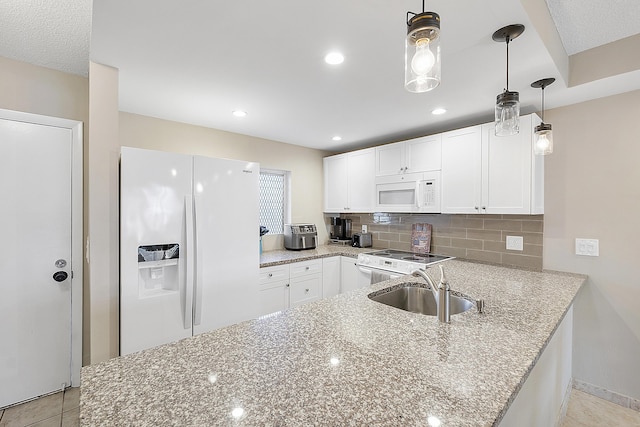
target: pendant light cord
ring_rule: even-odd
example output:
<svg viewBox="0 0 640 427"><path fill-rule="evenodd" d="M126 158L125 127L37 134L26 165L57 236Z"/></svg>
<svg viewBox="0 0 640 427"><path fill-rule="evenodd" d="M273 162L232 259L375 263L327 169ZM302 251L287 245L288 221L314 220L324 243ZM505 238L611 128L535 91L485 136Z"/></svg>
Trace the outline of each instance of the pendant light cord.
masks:
<svg viewBox="0 0 640 427"><path fill-rule="evenodd" d="M510 91L509 90L509 47L510 37L507 35L505 39L506 43L506 92Z"/></svg>

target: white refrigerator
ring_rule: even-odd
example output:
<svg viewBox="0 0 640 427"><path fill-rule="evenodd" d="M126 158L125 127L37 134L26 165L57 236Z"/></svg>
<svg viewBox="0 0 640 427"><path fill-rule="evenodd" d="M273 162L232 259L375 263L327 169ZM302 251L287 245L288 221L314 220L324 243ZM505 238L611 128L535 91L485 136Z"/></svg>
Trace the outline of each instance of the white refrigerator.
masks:
<svg viewBox="0 0 640 427"><path fill-rule="evenodd" d="M198 334L255 317L258 312L259 241L259 163L202 157L126 147L122 147L120 175L120 354L124 355Z"/></svg>

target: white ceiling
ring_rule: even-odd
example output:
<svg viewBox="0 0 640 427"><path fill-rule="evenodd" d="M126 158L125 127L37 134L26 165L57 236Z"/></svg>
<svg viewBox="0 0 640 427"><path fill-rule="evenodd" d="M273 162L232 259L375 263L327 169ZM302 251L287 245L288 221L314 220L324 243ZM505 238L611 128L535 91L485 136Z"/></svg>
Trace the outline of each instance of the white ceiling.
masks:
<svg viewBox="0 0 640 427"><path fill-rule="evenodd" d="M88 68L87 38L92 30L90 60L119 68L120 110L204 126L320 149L337 151L445 130L458 126L492 120L495 97L505 86L505 45L491 41L492 32L505 25L519 23L526 25L525 33L510 44L510 89L520 91L523 113L540 109L540 91L530 87L530 83L543 77L555 77L557 82L545 90L547 108L640 88L640 72L612 77L568 89L541 36L537 33L520 1L427 0L427 9L438 12L442 19L442 85L430 93L412 94L403 89L405 20L407 11L420 12L422 3L417 0L326 0L314 3L279 0L264 2L241 0L222 2L207 0L97 0L93 2L93 23L89 19L91 0L16 1L0 1L0 23L3 27L0 55L86 76ZM575 11L600 7L601 0L547 0L567 51L572 39L582 40L585 32L593 32L590 17ZM605 7L636 17L619 26L617 18L598 27L599 40L610 41L640 32L637 0L617 1ZM329 66L322 61L325 54L334 48L343 52L346 58L341 66ZM249 111L243 120L230 115L235 108ZM436 106L449 109L442 117L429 114ZM330 140L335 134L344 137L339 143ZM624 35L614 30L625 27Z"/></svg>

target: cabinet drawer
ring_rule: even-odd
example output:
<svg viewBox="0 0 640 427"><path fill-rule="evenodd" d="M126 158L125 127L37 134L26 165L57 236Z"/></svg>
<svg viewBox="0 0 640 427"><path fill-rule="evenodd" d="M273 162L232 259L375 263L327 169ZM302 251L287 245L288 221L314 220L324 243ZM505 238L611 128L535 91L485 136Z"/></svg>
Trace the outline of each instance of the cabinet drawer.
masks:
<svg viewBox="0 0 640 427"><path fill-rule="evenodd" d="M277 282L282 281L287 281L289 278L289 265L284 265L282 266L277 266L261 268L260 269L259 285L266 285Z"/></svg>
<svg viewBox="0 0 640 427"><path fill-rule="evenodd" d="M318 260L313 260L293 263L290 267L290 277L293 278L307 275L311 274L322 273L322 264L321 259L316 259Z"/></svg>
<svg viewBox="0 0 640 427"><path fill-rule="evenodd" d="M290 280L290 307L294 307L302 304L320 299L322 294L322 279L320 274L316 274Z"/></svg>

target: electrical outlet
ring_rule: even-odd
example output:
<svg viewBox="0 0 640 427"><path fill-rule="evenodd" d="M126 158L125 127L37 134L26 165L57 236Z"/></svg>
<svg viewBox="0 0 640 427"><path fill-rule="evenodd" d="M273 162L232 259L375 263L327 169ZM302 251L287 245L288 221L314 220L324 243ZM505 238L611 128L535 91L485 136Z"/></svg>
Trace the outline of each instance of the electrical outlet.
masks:
<svg viewBox="0 0 640 427"><path fill-rule="evenodd" d="M368 227L366 224L363 224L361 228L362 232L363 233L367 233Z"/></svg>
<svg viewBox="0 0 640 427"><path fill-rule="evenodd" d="M599 239L591 239L575 238L575 251L576 255L593 256L599 256Z"/></svg>
<svg viewBox="0 0 640 427"><path fill-rule="evenodd" d="M508 250L512 250L523 251L523 237L521 236L506 236L506 249Z"/></svg>

